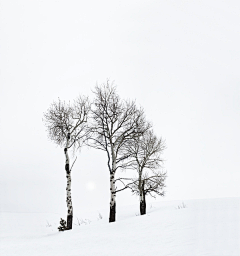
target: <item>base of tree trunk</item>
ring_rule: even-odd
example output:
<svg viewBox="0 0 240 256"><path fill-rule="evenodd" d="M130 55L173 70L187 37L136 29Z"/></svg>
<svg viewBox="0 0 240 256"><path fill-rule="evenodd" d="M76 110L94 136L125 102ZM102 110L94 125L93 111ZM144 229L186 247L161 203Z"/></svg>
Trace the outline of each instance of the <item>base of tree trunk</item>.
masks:
<svg viewBox="0 0 240 256"><path fill-rule="evenodd" d="M72 229L73 216L72 215L68 215L67 218L67 228L68 230Z"/></svg>
<svg viewBox="0 0 240 256"><path fill-rule="evenodd" d="M115 222L116 212L116 203L112 206L110 206L109 223L110 222Z"/></svg>
<svg viewBox="0 0 240 256"><path fill-rule="evenodd" d="M140 214L142 215L146 214L146 202L145 201L141 201L140 204Z"/></svg>

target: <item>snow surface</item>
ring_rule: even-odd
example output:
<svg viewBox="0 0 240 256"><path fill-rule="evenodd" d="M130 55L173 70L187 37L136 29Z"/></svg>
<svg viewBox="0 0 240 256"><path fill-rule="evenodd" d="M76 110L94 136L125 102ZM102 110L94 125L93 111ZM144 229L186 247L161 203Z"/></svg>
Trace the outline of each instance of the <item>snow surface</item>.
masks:
<svg viewBox="0 0 240 256"><path fill-rule="evenodd" d="M57 214L49 213L16 213L2 212L0 218L1 223L0 236L0 256L35 256L39 255L74 256L103 256L112 255L116 256L129 255L157 255L162 256L166 255L193 256L203 255L216 256L240 256L240 198L226 198L222 199L211 199L184 201L186 208L182 208L182 201L158 202L148 205L146 216L138 216L139 209L137 204L135 205L117 208L117 221L114 223L108 223L108 208L99 212L103 215L103 219L99 219L98 212L82 212L82 215L75 213L73 230L62 232L56 231L59 224L60 217L65 217ZM82 217L86 224L77 225L77 216L80 223Z"/></svg>

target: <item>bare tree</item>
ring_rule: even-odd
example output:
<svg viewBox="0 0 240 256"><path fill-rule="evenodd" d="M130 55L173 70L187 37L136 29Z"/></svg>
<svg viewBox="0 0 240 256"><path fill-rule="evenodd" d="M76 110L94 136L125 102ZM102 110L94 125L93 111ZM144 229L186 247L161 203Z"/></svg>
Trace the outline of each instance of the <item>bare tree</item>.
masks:
<svg viewBox="0 0 240 256"><path fill-rule="evenodd" d="M72 229L73 213L72 201L71 194L71 174L72 168L76 160L76 158L70 169L70 161L68 151L71 147L74 150L81 147L88 137L89 129L87 129L87 121L89 112L91 106L87 97L78 97L71 105L70 102L67 104L59 99L57 102L53 102L49 108L44 114L43 120L45 125L47 129L48 135L51 140L59 146L64 147L65 161L65 168L67 181L66 194L67 210L68 208L67 217L67 229Z"/></svg>
<svg viewBox="0 0 240 256"><path fill-rule="evenodd" d="M110 175L110 193L111 191L110 207L109 222L114 222L116 215L116 193L127 188L127 186L120 189L116 189L116 170L126 167L129 156L129 152L127 150L127 146L135 137L142 135L145 121L144 119L143 110L137 108L134 102L126 101L121 100L114 86L107 81L107 83L100 86L96 86L94 91L95 97L92 110L92 122L93 120L92 128L93 134L91 147L105 151L107 155L107 164Z"/></svg>
<svg viewBox="0 0 240 256"><path fill-rule="evenodd" d="M124 185L125 182L131 180L131 182L127 186L131 189L133 193L139 195L140 203L140 211L141 215L146 214L146 195L149 195L153 197L157 194L157 195L164 196L163 188L165 187L166 172L162 172L158 169L161 165L162 161L161 156L162 153L165 148L165 144L160 137L160 140L155 136L152 130L147 130L142 136L136 137L133 143L129 144L128 150L131 155L132 161L128 163L128 167L137 171L138 175L136 178L120 178Z"/></svg>

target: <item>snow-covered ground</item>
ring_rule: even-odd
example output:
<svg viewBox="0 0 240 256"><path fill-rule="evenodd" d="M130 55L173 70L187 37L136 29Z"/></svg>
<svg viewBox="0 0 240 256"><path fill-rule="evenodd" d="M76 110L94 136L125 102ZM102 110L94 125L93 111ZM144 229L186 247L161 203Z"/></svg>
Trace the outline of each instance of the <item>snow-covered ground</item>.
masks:
<svg viewBox="0 0 240 256"><path fill-rule="evenodd" d="M103 219L99 219L98 212L89 212L85 211L80 214L75 213L73 231L58 232L57 228L61 216L57 214L47 213L12 213L2 212L0 218L0 256L35 256L39 255L74 256L106 256L110 255L118 256L123 255L140 256L157 255L162 256L166 255L193 256L203 255L214 256L234 256L240 255L240 198L225 198L223 199L211 199L183 201L187 208L182 208L182 201L158 202L148 205L147 215L143 216L138 215L138 205L117 208L117 222L108 224L108 208L99 212L103 215ZM77 216L80 223L83 218L86 224L77 225Z"/></svg>

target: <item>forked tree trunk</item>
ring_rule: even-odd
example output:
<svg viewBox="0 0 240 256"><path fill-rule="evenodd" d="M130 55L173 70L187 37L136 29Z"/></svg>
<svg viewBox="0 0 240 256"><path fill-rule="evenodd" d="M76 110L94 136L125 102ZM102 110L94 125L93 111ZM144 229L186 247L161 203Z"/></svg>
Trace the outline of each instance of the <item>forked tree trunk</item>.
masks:
<svg viewBox="0 0 240 256"><path fill-rule="evenodd" d="M115 222L116 218L116 195L115 178L115 172L114 172L110 174L110 190L111 194L110 207L109 222Z"/></svg>
<svg viewBox="0 0 240 256"><path fill-rule="evenodd" d="M70 134L67 135L67 140L66 147L64 150L65 155L66 159L66 163L65 166L67 182L66 193L67 199L66 197L67 209L68 209L67 216L67 229L72 229L73 215L72 199L71 196L71 176L70 163L68 153L68 146L70 138Z"/></svg>

